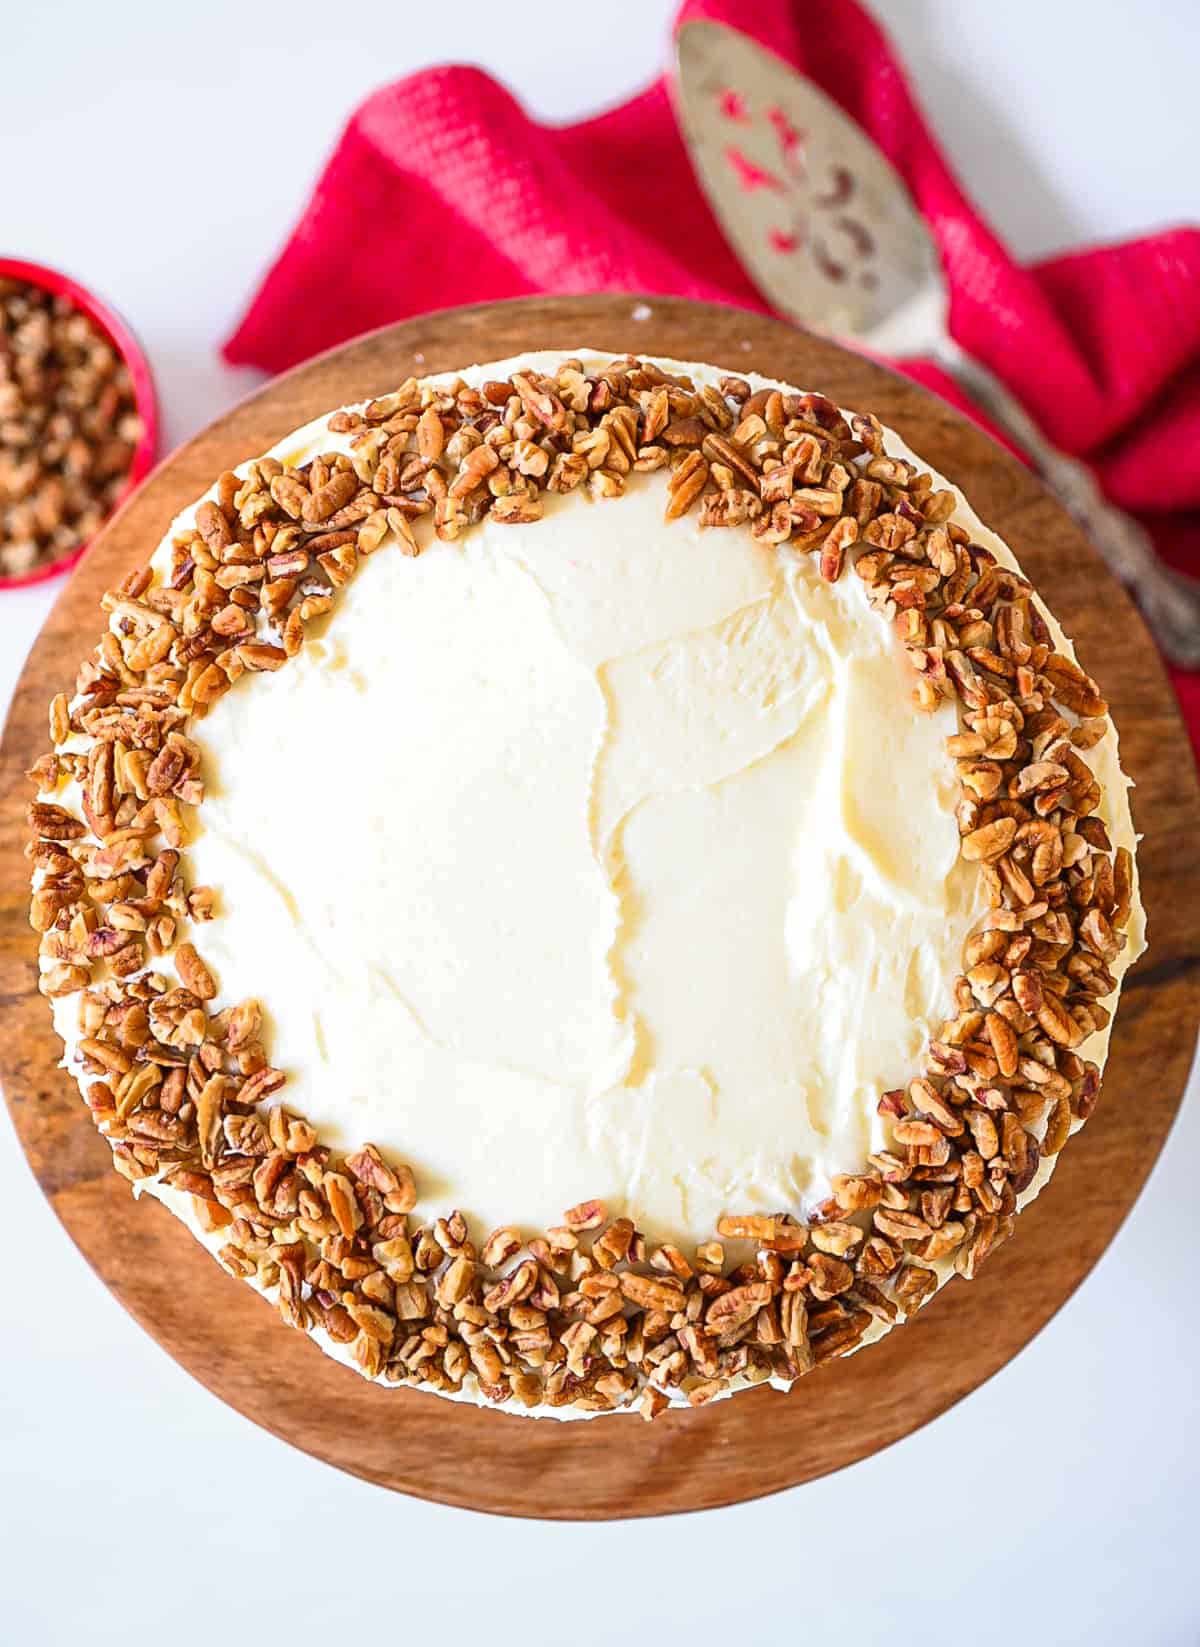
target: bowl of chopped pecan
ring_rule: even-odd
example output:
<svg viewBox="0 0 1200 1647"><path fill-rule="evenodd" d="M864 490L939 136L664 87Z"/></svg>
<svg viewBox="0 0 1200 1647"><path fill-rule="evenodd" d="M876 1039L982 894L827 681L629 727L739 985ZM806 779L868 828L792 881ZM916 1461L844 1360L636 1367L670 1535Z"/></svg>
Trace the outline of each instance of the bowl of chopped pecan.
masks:
<svg viewBox="0 0 1200 1647"><path fill-rule="evenodd" d="M38 264L0 257L0 589L29 585L60 574L77 561L99 529L154 465L157 446L157 404L150 368L136 340L122 320L99 299L64 274Z"/></svg>

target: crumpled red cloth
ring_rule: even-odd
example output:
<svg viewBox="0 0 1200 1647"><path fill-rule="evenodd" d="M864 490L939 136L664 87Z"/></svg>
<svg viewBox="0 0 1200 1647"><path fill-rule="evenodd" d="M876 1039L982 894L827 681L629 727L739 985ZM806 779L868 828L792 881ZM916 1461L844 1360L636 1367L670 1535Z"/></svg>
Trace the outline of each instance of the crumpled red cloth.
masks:
<svg viewBox="0 0 1200 1647"><path fill-rule="evenodd" d="M665 79L617 109L566 128L539 124L496 81L473 67L449 66L424 71L376 92L354 113L292 236L224 349L228 360L278 371L365 330L434 308L537 293L618 290L671 294L770 311L716 223L687 158ZM1200 229L1183 227L1022 267L1013 260L960 188L923 119L888 38L855 0L686 0L676 23L704 16L742 30L813 79L870 134L904 176L940 247L952 293L950 327L957 341L1009 383L1056 445L1094 462L1108 496L1147 521L1166 560L1200 574ZM1174 671L1175 683L1200 752L1200 675ZM906 369L962 404L958 392L928 363L904 362Z"/></svg>

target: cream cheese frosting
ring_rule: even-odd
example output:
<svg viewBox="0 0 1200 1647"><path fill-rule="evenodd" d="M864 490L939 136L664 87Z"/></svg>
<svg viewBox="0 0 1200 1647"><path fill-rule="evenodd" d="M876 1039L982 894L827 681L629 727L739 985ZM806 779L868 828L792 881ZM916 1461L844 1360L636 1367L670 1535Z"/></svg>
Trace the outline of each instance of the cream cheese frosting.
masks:
<svg viewBox="0 0 1200 1647"><path fill-rule="evenodd" d="M691 516L664 526L664 475L640 476L618 507L548 496L542 523L501 527L488 519L459 544L431 540L418 560L377 553L341 594L336 615L286 668L224 697L198 729L208 792L189 849L193 879L219 889L218 911L203 937L224 1000L261 999L274 1062L288 1071L287 1099L336 1150L370 1141L413 1166L428 1213L459 1206L478 1227L551 1225L570 1202L597 1196L659 1240L704 1241L725 1209L808 1212L885 1141L877 1093L908 1081L951 1004L964 939L983 907L975 869L959 859L953 765L943 747L956 713L914 714L903 649L854 576L826 584L807 555L759 547L746 531L702 532ZM1102 783L1101 812L1116 845L1136 843L1114 728L1085 757ZM320 420L274 449L288 463L346 446ZM1005 565L1016 560L958 496L955 518ZM1117 977L1145 945L1137 899ZM513 369L504 361L457 374L475 384ZM663 361L664 367L715 383L717 368ZM56 1023L72 1046L69 1004L55 1002ZM1107 1029L1079 1050L1102 1064ZM158 1184L153 1190L185 1216L184 1198ZM885 450L920 463L890 431ZM522 357L542 371L564 355ZM576 350L587 368L610 357Z"/></svg>
<svg viewBox="0 0 1200 1647"><path fill-rule="evenodd" d="M430 1207L454 1205L482 1227L553 1225L566 1206L594 1195L659 1239L706 1240L726 1207L807 1210L884 1142L877 1093L904 1081L951 1004L951 986L976 905L977 874L958 858L953 765L943 747L955 714L914 715L903 651L854 578L824 583L811 557L759 547L746 532L703 533L692 517L664 526L665 475L631 488L619 507L554 496L536 525L483 524L461 544L432 541L416 561L379 553L344 591L335 617L288 667L226 697L199 728L208 788L190 855L196 879L221 891L204 949L229 998L265 997L274 1059L289 1072L289 1101L338 1150L366 1139L411 1164Z"/></svg>

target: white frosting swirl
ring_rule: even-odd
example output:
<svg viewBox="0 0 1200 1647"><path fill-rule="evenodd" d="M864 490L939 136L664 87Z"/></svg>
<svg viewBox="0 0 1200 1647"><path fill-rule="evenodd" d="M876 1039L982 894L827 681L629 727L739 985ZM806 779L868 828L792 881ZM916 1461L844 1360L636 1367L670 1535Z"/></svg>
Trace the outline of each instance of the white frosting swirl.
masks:
<svg viewBox="0 0 1200 1647"><path fill-rule="evenodd" d="M758 547L745 530L701 531L695 516L664 525L665 474L636 477L618 504L549 496L544 521L515 527L485 522L458 544L432 542L415 562L385 548L359 569L324 632L284 669L227 695L198 729L209 787L190 854L195 878L220 890L220 915L201 936L226 998L264 997L273 1059L289 1072L288 1100L341 1150L367 1139L412 1164L428 1208L459 1207L481 1226L545 1227L577 1200L598 1196L651 1233L687 1244L710 1237L724 1209L805 1210L884 1141L875 1100L916 1070L928 1035L951 1010L951 986L975 907L977 874L958 859L953 765L943 748L954 714L915 715L902 648L853 575L827 585L809 556Z"/></svg>

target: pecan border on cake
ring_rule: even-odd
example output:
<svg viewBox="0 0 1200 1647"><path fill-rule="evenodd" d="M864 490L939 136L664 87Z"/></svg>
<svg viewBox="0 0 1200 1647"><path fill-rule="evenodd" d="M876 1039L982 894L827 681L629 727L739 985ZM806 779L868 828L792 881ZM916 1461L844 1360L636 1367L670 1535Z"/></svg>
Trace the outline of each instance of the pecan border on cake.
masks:
<svg viewBox="0 0 1200 1647"><path fill-rule="evenodd" d="M109 627L74 685L50 706L52 749L30 772L42 797L31 804L32 924L40 936L42 994L79 999L78 1077L93 1118L127 1180L159 1180L186 1197L226 1269L273 1297L285 1322L332 1340L366 1376L459 1394L472 1379L488 1402L608 1411L638 1403L647 1418L674 1404L700 1405L744 1382L789 1382L919 1309L949 1267L968 1278L1011 1231L1020 1195L1097 1103L1100 1071L1075 1050L1103 1026L1134 897L1134 864L1097 817L1100 788L1082 753L1105 735L1107 708L1094 681L1054 644L1029 582L978 544L955 519L956 495L886 449L873 415L845 415L823 395L752 386L736 376L703 385L627 356L589 373L577 359L470 387L460 379L415 381L325 424L351 447L291 468L268 456L224 475L171 546L168 569L134 571L102 600ZM968 940L949 1018L909 1087L879 1095L890 1143L857 1174L839 1176L813 1218L730 1212L694 1251L648 1243L632 1222L589 1200L538 1235L503 1226L479 1240L459 1213L417 1222L414 1174L370 1145L341 1158L280 1101L286 1073L270 1064L255 1000L217 1008L218 982L196 946L216 896L187 877L187 810L203 803L202 753L188 731L243 675L286 667L363 559L378 551L418 555L418 519L450 542L480 521L535 522L548 492L617 499L640 472L669 469L667 521L697 509L702 526L746 528L760 545L815 555L827 581L851 569L908 651L918 712L955 699L960 727L947 744L958 771L961 856L977 865L989 908Z"/></svg>

